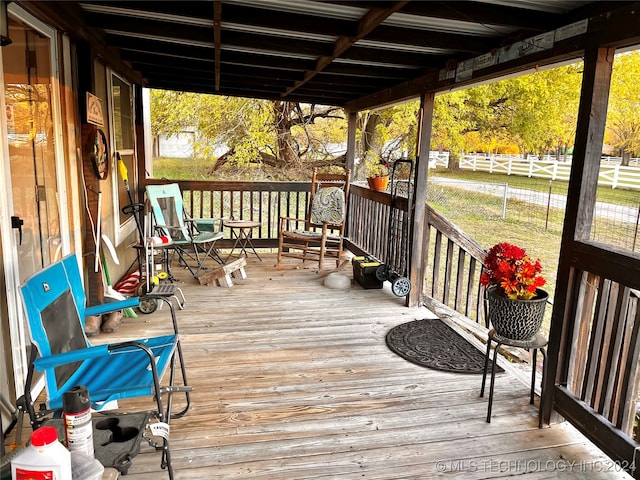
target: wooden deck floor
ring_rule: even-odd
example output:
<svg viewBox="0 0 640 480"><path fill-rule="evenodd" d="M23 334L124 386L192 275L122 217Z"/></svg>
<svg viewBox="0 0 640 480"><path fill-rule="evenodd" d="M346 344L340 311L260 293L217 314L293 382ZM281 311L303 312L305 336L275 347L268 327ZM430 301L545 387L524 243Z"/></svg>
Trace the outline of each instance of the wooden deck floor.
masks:
<svg viewBox="0 0 640 480"><path fill-rule="evenodd" d="M479 397L481 376L446 373L422 368L405 361L388 350L383 339L390 327L429 315L425 309L409 309L388 290L365 290L356 285L345 291L327 289L322 284L323 278L312 270L275 270L273 255L260 262L250 257L246 280L237 280L232 289L200 285L183 272L178 272L188 305L178 315L190 384L194 387L192 408L187 416L171 423L172 456L177 479L352 479L509 478L631 478L615 472L615 466L567 424L537 429L537 406L528 404L528 387L506 372L497 378L493 422L485 423L487 400ZM149 315L127 320L118 333L98 336L96 343L170 332L167 307ZM136 457L126 478L131 480L167 478L159 469L159 454L146 449ZM122 402L124 409L142 405Z"/></svg>

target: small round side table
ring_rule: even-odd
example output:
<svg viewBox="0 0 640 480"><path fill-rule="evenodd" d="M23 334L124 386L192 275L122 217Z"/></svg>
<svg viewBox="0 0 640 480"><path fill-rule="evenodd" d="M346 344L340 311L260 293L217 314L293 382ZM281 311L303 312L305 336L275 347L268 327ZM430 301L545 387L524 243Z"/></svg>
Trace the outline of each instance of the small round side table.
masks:
<svg viewBox="0 0 640 480"><path fill-rule="evenodd" d="M485 387L492 342L496 343L493 356L487 416L486 420L489 424L491 420L492 404L493 400L497 354L500 346L504 345L522 348L532 351L533 355L531 384L530 397L530 404L534 403L537 356L538 349L542 353L543 361L542 382L544 382L546 363L546 347L549 341L543 334L539 333L529 340L516 340L507 338L500 335L493 329L488 333L487 348L480 397L484 396ZM542 417L539 410L539 427L542 428Z"/></svg>
<svg viewBox="0 0 640 480"><path fill-rule="evenodd" d="M241 254L248 258L248 249L252 251L261 262L262 260L252 242L252 229L261 227L261 223L257 221L245 220L224 220L223 225L230 229L231 237L236 239L229 254L225 260L225 263L232 256L234 251L239 248Z"/></svg>

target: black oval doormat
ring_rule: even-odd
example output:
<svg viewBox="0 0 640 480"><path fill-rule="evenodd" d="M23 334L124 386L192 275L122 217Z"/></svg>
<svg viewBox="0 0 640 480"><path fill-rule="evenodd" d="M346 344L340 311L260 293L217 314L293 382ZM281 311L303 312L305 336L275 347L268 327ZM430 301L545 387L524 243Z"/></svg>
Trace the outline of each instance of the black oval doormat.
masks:
<svg viewBox="0 0 640 480"><path fill-rule="evenodd" d="M439 319L423 319L401 324L391 329L386 336L386 344L394 353L411 362L424 367L450 372L478 374L484 371L485 353L480 351L463 337ZM495 371L500 372L505 371L497 365ZM489 362L489 373L493 362Z"/></svg>

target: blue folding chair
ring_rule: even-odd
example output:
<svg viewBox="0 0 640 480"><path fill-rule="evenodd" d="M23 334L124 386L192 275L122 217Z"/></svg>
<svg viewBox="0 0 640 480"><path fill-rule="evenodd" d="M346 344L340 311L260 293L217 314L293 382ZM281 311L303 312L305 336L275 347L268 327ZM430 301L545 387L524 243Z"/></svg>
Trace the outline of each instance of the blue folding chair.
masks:
<svg viewBox="0 0 640 480"><path fill-rule="evenodd" d="M33 429L41 425L48 414L63 407L63 394L76 386L86 386L94 409L98 411L115 401L132 397L151 396L155 401L155 408L151 412L168 432L169 419L184 415L189 408L191 387L187 385L186 375L173 308L174 334L102 345L91 346L84 332L84 317L90 315L97 315L138 305L140 300L135 298L88 307L76 255L70 255L29 277L20 289L27 317L33 349L25 390L25 398L19 402L27 410ZM46 391L46 406L36 413L30 393L34 370L44 372ZM168 434L163 439L161 466L169 471L169 478L173 480ZM176 392L185 392L187 405L177 414L171 415L172 395ZM182 379L181 385L175 385L176 351L179 359ZM161 380L167 371L170 371L168 385L162 385ZM165 408L162 399L164 394L167 398Z"/></svg>
<svg viewBox="0 0 640 480"><path fill-rule="evenodd" d="M196 219L190 218L184 208L182 193L178 184L150 185L146 186L147 197L155 222L155 229L158 235L163 235L169 238L171 246L178 256L181 264L187 267L192 275L197 279L199 272L204 268L204 262L210 257L220 264L224 264L215 247L215 242L224 236L222 218Z"/></svg>

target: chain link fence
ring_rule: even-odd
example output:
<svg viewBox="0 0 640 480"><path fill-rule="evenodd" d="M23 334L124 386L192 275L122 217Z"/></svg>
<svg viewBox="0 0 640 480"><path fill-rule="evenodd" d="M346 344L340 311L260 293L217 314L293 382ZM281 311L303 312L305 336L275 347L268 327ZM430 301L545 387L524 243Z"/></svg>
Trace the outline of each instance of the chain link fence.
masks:
<svg viewBox="0 0 640 480"><path fill-rule="evenodd" d="M545 192L510 187L507 183L478 182L445 178L434 177L429 177L427 200L429 205L444 215L465 230L470 226L483 220L488 221L518 222L530 224L537 229L561 234L563 226L566 205L567 183L549 181L549 189ZM640 250L638 234L640 222L640 203L636 206L619 205L596 201L590 239L632 252Z"/></svg>

